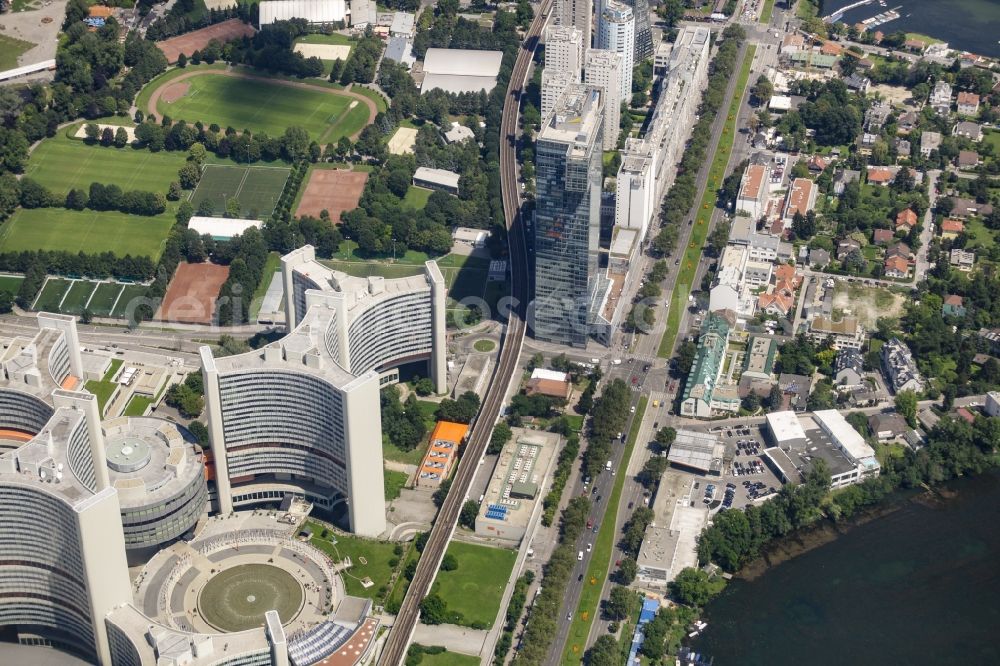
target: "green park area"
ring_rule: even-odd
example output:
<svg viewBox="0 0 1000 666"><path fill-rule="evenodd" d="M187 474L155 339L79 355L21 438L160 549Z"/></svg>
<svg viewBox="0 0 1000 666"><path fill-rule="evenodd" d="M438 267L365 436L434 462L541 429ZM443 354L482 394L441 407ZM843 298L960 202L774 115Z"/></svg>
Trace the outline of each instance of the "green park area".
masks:
<svg viewBox="0 0 1000 666"><path fill-rule="evenodd" d="M85 385L86 390L93 394L97 397L100 412L103 415L106 404L117 386L113 379L116 373L123 363L121 359L112 359L110 366L101 380L94 380L88 381Z"/></svg>
<svg viewBox="0 0 1000 666"><path fill-rule="evenodd" d="M11 252L41 250L79 252L94 254L109 251L120 257L127 255L149 257L158 259L168 232L175 222L173 210L151 218L112 211L75 210L59 208L39 209L18 209L0 230L0 252Z"/></svg>
<svg viewBox="0 0 1000 666"><path fill-rule="evenodd" d="M149 396L135 394L130 399L123 412L123 416L132 416L136 417L143 416L146 410L153 402L153 398Z"/></svg>
<svg viewBox="0 0 1000 666"><path fill-rule="evenodd" d="M690 241L682 256L680 268L670 300L666 327L658 349L658 357L669 358L671 354L701 257L702 251L708 235L717 196L717 190L721 186L735 139L740 106L747 86L756 47L751 45L746 50L734 92L727 110L727 118L710 168L708 180L691 234Z"/></svg>
<svg viewBox="0 0 1000 666"><path fill-rule="evenodd" d="M407 209L414 210L421 210L426 207L433 190L414 186L410 186L407 191L402 201L402 206Z"/></svg>
<svg viewBox="0 0 1000 666"><path fill-rule="evenodd" d="M449 613L461 614L461 626L492 627L499 611L503 592L512 571L516 556L515 551L453 541L449 544L445 558L451 554L458 566L450 572L443 567L437 574L433 590L445 603Z"/></svg>
<svg viewBox="0 0 1000 666"><path fill-rule="evenodd" d="M91 145L62 133L42 141L32 153L25 174L46 187L55 195L63 196L71 189L81 189L87 191L91 183L96 182L107 185L117 185L126 191L135 190L166 193L171 182L178 180L178 170L185 164L186 153L173 151L153 152L128 146L121 148ZM75 134L79 125L73 125L66 133Z"/></svg>
<svg viewBox="0 0 1000 666"><path fill-rule="evenodd" d="M384 479L384 486L385 500L390 501L396 499L400 496L402 488L405 487L408 476L406 473L393 470L383 469Z"/></svg>
<svg viewBox="0 0 1000 666"><path fill-rule="evenodd" d="M607 510L612 513L602 523L594 545L593 552L586 574L578 605L563 652L561 663L567 665L576 665L580 663L594 619L600 612L599 607L603 586L609 575L614 545L618 537L618 528L614 516L617 511L625 479L629 475L622 473L616 475ZM622 460L628 462L634 450L648 400L644 395L639 401L626 442Z"/></svg>
<svg viewBox="0 0 1000 666"><path fill-rule="evenodd" d="M315 521L308 521L305 526L312 531L311 544L326 553L336 562L340 562L347 558L351 558L352 566L342 573L347 594L371 599L382 604L388 591L388 584L395 569L399 564L399 557L395 552L397 544L385 541L367 539L332 531ZM367 587L362 582L366 579L371 579L372 585Z"/></svg>
<svg viewBox="0 0 1000 666"><path fill-rule="evenodd" d="M18 57L35 46L33 43L21 40L4 35L0 35L0 70L15 69L18 65Z"/></svg>
<svg viewBox="0 0 1000 666"><path fill-rule="evenodd" d="M405 464L416 465L422 460L428 444L428 438L436 423L435 413L439 405L435 402L418 400L417 403L423 418L426 434L420 443L412 449L404 449L397 446L383 434L383 459Z"/></svg>
<svg viewBox="0 0 1000 666"><path fill-rule="evenodd" d="M183 96L170 103L160 100L157 109L159 114L192 122L215 123L222 127L247 128L254 132L264 132L273 137L281 136L288 127L298 126L306 130L312 138L324 143L335 142L342 136L350 136L360 131L368 121L368 107L349 97L339 93L336 89L310 84L308 88L291 86L256 75L251 78L242 78L222 75L212 70L204 70L202 75L183 80L187 87ZM156 79L148 87L163 86L162 79Z"/></svg>

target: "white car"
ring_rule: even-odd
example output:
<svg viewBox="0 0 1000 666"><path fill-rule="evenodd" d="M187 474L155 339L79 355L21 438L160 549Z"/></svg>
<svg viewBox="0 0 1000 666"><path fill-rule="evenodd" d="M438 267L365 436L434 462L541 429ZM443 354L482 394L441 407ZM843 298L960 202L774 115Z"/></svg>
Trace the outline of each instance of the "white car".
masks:
<svg viewBox="0 0 1000 666"><path fill-rule="evenodd" d="M584 555L583 551L579 551L578 554L578 561L582 561L583 559L583 555Z"/></svg>
<svg viewBox="0 0 1000 666"><path fill-rule="evenodd" d="M588 553L592 551L592 544L588 542L586 550Z"/></svg>

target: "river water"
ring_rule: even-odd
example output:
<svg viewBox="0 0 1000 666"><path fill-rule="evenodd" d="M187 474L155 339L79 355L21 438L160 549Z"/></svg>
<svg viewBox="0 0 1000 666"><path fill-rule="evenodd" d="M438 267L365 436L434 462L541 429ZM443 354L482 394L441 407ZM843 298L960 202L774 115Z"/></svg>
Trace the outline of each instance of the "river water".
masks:
<svg viewBox="0 0 1000 666"><path fill-rule="evenodd" d="M968 51L986 56L1000 57L1000 0L887 0L887 6L883 8L876 2L847 12L842 20L849 24L856 23L898 6L901 17L877 28L886 34L900 30L921 33L948 42L951 48ZM823 15L829 15L840 8L853 4L858 0L826 0L823 4Z"/></svg>
<svg viewBox="0 0 1000 666"><path fill-rule="evenodd" d="M958 494L946 500L912 499L900 502L897 510L854 528L833 541L777 565L753 580L735 580L706 608L707 631L695 640L694 648L714 658L716 666L802 666L871 664L946 665L1000 664L1000 473L955 482L949 487Z"/></svg>

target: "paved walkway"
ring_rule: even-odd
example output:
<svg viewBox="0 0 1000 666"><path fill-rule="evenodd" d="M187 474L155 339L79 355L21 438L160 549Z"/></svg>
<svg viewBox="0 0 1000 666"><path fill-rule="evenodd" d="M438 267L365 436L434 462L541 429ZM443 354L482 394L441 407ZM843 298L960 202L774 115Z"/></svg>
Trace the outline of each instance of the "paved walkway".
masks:
<svg viewBox="0 0 1000 666"><path fill-rule="evenodd" d="M438 625L426 625L418 623L414 631L412 642L427 646L439 645L444 647L448 650L474 656L479 655L487 639L489 632L485 630L477 630L450 624Z"/></svg>

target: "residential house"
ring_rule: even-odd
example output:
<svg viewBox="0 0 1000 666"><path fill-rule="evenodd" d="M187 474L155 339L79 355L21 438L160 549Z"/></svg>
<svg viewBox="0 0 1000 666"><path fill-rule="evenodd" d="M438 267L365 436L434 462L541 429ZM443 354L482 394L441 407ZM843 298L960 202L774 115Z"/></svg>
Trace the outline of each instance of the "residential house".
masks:
<svg viewBox="0 0 1000 666"><path fill-rule="evenodd" d="M897 118L897 125L898 131L902 133L908 133L916 127L918 120L918 114L914 111L906 111Z"/></svg>
<svg viewBox="0 0 1000 666"><path fill-rule="evenodd" d="M909 275L910 262L901 257L896 256L892 257L887 257L884 262L884 273L886 277L900 279L906 279Z"/></svg>
<svg viewBox="0 0 1000 666"><path fill-rule="evenodd" d="M839 241L837 247L836 256L838 260L843 261L851 252L862 249L860 242L852 238L846 238Z"/></svg>
<svg viewBox="0 0 1000 666"><path fill-rule="evenodd" d="M840 388L851 388L863 385L863 372L864 360L860 351L853 348L846 348L839 350L833 364L834 382Z"/></svg>
<svg viewBox="0 0 1000 666"><path fill-rule="evenodd" d="M940 234L943 239L953 239L965 231L964 223L960 220L951 218L947 218L941 222L941 232Z"/></svg>
<svg viewBox="0 0 1000 666"><path fill-rule="evenodd" d="M784 397L784 403L781 409L791 409L795 411L802 412L806 410L806 405L809 394L811 390L812 380L807 376L783 373L779 376L778 385Z"/></svg>
<svg viewBox="0 0 1000 666"><path fill-rule="evenodd" d="M751 164L747 168L743 176L735 207L736 211L744 211L756 222L765 212L768 200L768 194L769 166L765 165Z"/></svg>
<svg viewBox="0 0 1000 666"><path fill-rule="evenodd" d="M758 310L773 316L787 317L794 307L794 295L786 290L775 289L774 292L760 294L758 297Z"/></svg>
<svg viewBox="0 0 1000 666"><path fill-rule="evenodd" d="M878 142L880 138L878 134L865 131L858 137L857 142L860 154L864 156L870 156L872 153L875 146Z"/></svg>
<svg viewBox="0 0 1000 666"><path fill-rule="evenodd" d="M938 115L948 115L950 112L952 96L952 88L946 81L938 81L935 86L930 96L929 103Z"/></svg>
<svg viewBox="0 0 1000 666"><path fill-rule="evenodd" d="M888 441L904 435L909 429L907 422L902 416L896 413L887 413L883 414L874 414L869 417L868 424L871 434L881 441Z"/></svg>
<svg viewBox="0 0 1000 666"><path fill-rule="evenodd" d="M921 54L925 51L926 46L925 42L921 40L912 38L905 40L903 45L905 49L909 50L915 53Z"/></svg>
<svg viewBox="0 0 1000 666"><path fill-rule="evenodd" d="M950 251L950 265L961 271L968 272L973 270L975 259L975 252L957 248Z"/></svg>
<svg viewBox="0 0 1000 666"><path fill-rule="evenodd" d="M961 121L955 125L952 132L953 136L959 136L967 138L975 142L980 142L983 137L982 125L969 121Z"/></svg>
<svg viewBox="0 0 1000 666"><path fill-rule="evenodd" d="M795 266L788 264L781 264L774 269L773 273L776 284L780 284L784 282L791 285L792 289L796 289L802 284L802 275L796 272Z"/></svg>
<svg viewBox="0 0 1000 666"><path fill-rule="evenodd" d="M690 417L708 417L719 412L738 412L740 400L735 386L722 388L718 386L719 377L727 350L729 333L735 325L737 315L730 311L709 312L703 324L694 361L683 389L681 405L681 414Z"/></svg>
<svg viewBox="0 0 1000 666"><path fill-rule="evenodd" d="M789 189L784 212L784 229L789 228L796 212L804 216L808 211L812 210L815 205L817 193L817 189L811 180L804 178L796 178Z"/></svg>
<svg viewBox="0 0 1000 666"><path fill-rule="evenodd" d="M898 242L891 246L886 251L886 257L900 257L909 261L913 261L913 255L909 246L903 242Z"/></svg>
<svg viewBox="0 0 1000 666"><path fill-rule="evenodd" d="M811 340L818 343L822 343L832 337L834 348L838 350L848 348L860 349L864 343L864 330L855 317L845 317L837 323L828 317L819 316L810 321L808 335Z"/></svg>
<svg viewBox="0 0 1000 666"><path fill-rule="evenodd" d="M822 44L820 51L821 54L831 56L840 56L843 52L843 47L835 42L827 40Z"/></svg>
<svg viewBox="0 0 1000 666"><path fill-rule="evenodd" d="M898 137L893 140L893 145L897 155L897 161L910 158L912 153L912 146L910 141Z"/></svg>
<svg viewBox="0 0 1000 666"><path fill-rule="evenodd" d="M807 162L807 167L811 173L819 173L825 170L828 165L828 161L821 156L817 155L813 155Z"/></svg>
<svg viewBox="0 0 1000 666"><path fill-rule="evenodd" d="M926 158L930 156L934 150L938 150L942 141L942 136L939 132L927 131L921 132L920 145L920 155Z"/></svg>
<svg viewBox="0 0 1000 666"><path fill-rule="evenodd" d="M980 163L980 156L976 151L966 150L961 150L956 158L955 163L959 169L969 169L977 167Z"/></svg>
<svg viewBox="0 0 1000 666"><path fill-rule="evenodd" d="M952 209L950 216L961 219L966 219L971 216L976 215L984 217L990 215L993 211L992 205L988 204L980 204L972 199L957 197L951 197Z"/></svg>
<svg viewBox="0 0 1000 666"><path fill-rule="evenodd" d="M846 169L837 172L834 176L832 181L834 193L838 196L842 195L847 184L851 182L858 182L860 178L860 171Z"/></svg>
<svg viewBox="0 0 1000 666"><path fill-rule="evenodd" d="M857 73L853 73L842 80L849 89L857 92L862 95L866 94L870 88L871 84L871 80L869 78Z"/></svg>
<svg viewBox="0 0 1000 666"><path fill-rule="evenodd" d="M953 294L950 294L945 297L942 307L942 316L966 317L966 309L964 306L962 296Z"/></svg>
<svg viewBox="0 0 1000 666"><path fill-rule="evenodd" d="M1000 328L996 328L990 329L982 328L978 330L978 335L989 347L990 354L1000 355Z"/></svg>
<svg viewBox="0 0 1000 666"><path fill-rule="evenodd" d="M883 245L890 243L894 240L895 236L894 231L887 229L875 229L873 232L873 243Z"/></svg>
<svg viewBox="0 0 1000 666"><path fill-rule="evenodd" d="M888 384L894 393L906 390L911 390L918 393L924 390L925 385L912 354L907 346L897 338L893 338L882 346L881 352L883 373Z"/></svg>
<svg viewBox="0 0 1000 666"><path fill-rule="evenodd" d="M892 112L892 107L884 101L880 101L869 108L865 115L865 126L868 132L876 132L881 129Z"/></svg>
<svg viewBox="0 0 1000 666"><path fill-rule="evenodd" d="M877 185L885 187L889 185L894 179L896 174L896 170L885 167L871 167L868 171L867 179L869 184Z"/></svg>
<svg viewBox="0 0 1000 666"><path fill-rule="evenodd" d="M830 255L829 251L819 248L809 250L809 257L808 259L809 265L815 268L825 268L830 262Z"/></svg>
<svg viewBox="0 0 1000 666"><path fill-rule="evenodd" d="M912 209L908 208L901 211L896 215L895 226L896 231L903 231L908 234L911 230L917 226L918 222L918 216Z"/></svg>
<svg viewBox="0 0 1000 666"><path fill-rule="evenodd" d="M959 114L969 116L976 116L979 110L980 98L978 94L963 91L958 93L957 100L957 110Z"/></svg>

